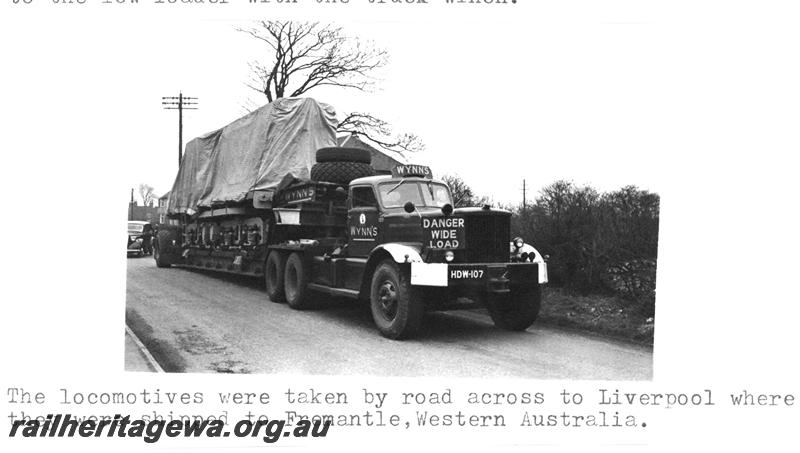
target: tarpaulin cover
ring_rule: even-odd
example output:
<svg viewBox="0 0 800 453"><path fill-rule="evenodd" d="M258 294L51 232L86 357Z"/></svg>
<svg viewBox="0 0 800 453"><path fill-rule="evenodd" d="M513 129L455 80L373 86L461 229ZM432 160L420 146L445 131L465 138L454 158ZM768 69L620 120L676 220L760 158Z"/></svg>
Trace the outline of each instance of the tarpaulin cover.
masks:
<svg viewBox="0 0 800 453"><path fill-rule="evenodd" d="M323 147L336 146L335 130L337 123L333 107L308 98L283 98L268 104L220 129L197 138L187 143L178 174L169 197L168 210L169 214L184 213L193 214L205 208L234 204L245 200L249 191L274 189L288 173L303 179L310 177L310 170L315 161L315 151Z"/></svg>

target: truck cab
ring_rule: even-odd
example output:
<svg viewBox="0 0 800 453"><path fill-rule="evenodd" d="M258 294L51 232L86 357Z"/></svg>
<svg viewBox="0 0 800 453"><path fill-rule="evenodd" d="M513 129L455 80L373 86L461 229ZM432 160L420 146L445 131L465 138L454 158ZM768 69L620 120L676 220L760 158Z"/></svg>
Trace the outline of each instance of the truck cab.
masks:
<svg viewBox="0 0 800 453"><path fill-rule="evenodd" d="M418 177L396 178L386 175L356 179L350 184L348 211L348 243L349 253L354 256L369 256L377 245L391 243L413 243L421 245L423 238L419 223L424 211L425 216L441 214L441 209L446 205L452 205L452 199L448 187L443 183ZM413 208L407 213L406 206L409 202Z"/></svg>
<svg viewBox="0 0 800 453"><path fill-rule="evenodd" d="M291 210L278 208L274 228L280 230L303 225L305 237L296 237L270 245L265 271L268 293L273 300L285 300L295 309L313 308L316 295L322 293L368 301L377 327L384 336L395 339L410 337L418 331L425 311L486 306L497 326L511 330L522 330L530 326L537 317L541 301L541 286L547 281L546 264L538 252L519 238L510 241L510 212L488 207L454 209L448 185L433 179L429 167L414 165L396 167L392 174L359 178L351 181L345 192L344 188L312 189L311 193L346 193L346 200L319 197L292 204ZM311 215L327 202L328 217ZM302 184L289 190L309 192Z"/></svg>

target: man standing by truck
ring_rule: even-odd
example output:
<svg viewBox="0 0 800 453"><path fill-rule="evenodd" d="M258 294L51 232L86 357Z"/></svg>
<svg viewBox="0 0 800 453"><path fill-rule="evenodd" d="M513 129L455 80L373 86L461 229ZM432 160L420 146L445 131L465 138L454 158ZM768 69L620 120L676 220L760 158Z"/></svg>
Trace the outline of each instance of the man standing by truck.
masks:
<svg viewBox="0 0 800 453"><path fill-rule="evenodd" d="M142 235L142 244L143 254L148 255L152 255L152 238L153 236L152 231L152 227L149 225L144 228Z"/></svg>

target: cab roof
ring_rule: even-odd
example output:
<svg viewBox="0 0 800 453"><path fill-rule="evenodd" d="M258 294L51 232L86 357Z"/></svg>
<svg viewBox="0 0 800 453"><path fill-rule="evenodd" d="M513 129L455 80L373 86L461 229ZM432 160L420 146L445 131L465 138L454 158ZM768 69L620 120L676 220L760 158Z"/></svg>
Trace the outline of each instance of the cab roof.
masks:
<svg viewBox="0 0 800 453"><path fill-rule="evenodd" d="M377 175L375 176L371 176L359 178L355 179L350 182L351 185L360 184L366 184L373 185L379 182L393 179L391 175Z"/></svg>
<svg viewBox="0 0 800 453"><path fill-rule="evenodd" d="M355 179L350 182L350 185L376 185L381 182L390 181L396 181L398 182L402 180L415 181L424 181L442 183L441 181L434 179L412 176L404 177L400 178L389 175L377 175L375 176L371 176L359 178Z"/></svg>

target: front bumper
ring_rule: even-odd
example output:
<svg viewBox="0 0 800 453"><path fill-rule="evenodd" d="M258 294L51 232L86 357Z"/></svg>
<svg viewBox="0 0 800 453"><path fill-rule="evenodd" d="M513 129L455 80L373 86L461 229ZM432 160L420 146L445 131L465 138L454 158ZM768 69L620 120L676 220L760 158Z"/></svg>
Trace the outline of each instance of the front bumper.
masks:
<svg viewBox="0 0 800 453"><path fill-rule="evenodd" d="M467 264L425 263L415 262L411 263L411 284L421 286L446 287L469 287L491 293L508 293L510 286L532 286L547 283L547 264L543 262L513 263L483 263Z"/></svg>

